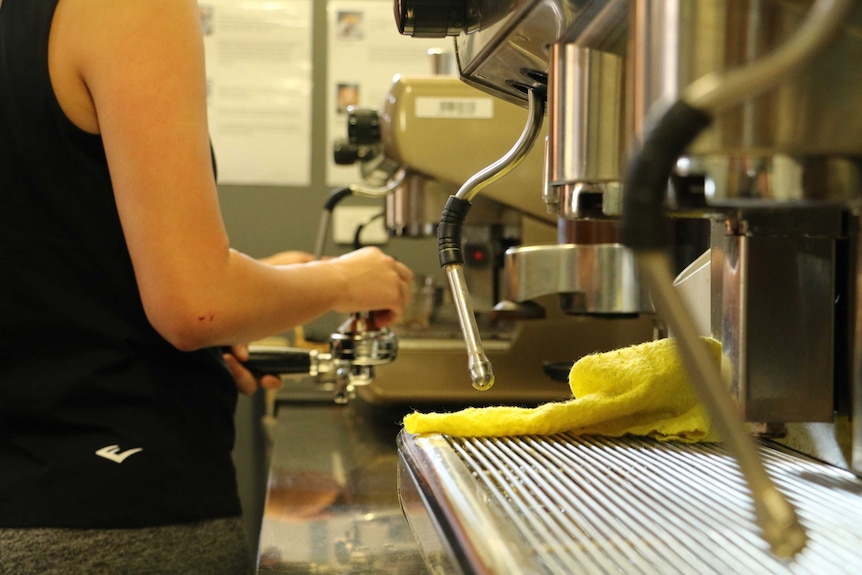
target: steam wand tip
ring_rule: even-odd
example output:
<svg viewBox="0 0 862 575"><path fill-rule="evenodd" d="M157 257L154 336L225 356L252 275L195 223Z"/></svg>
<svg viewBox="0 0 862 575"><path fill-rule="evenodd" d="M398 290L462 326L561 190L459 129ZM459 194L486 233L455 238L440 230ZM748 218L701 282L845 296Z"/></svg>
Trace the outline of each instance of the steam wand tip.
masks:
<svg viewBox="0 0 862 575"><path fill-rule="evenodd" d="M495 379L491 365L487 358L478 358L471 357L470 364L470 374L473 388L479 391L485 391L489 389L494 385Z"/></svg>
<svg viewBox="0 0 862 575"><path fill-rule="evenodd" d="M774 486L770 487L760 492L760 497L755 497L756 516L763 531L763 537L769 543L772 553L777 557L784 559L791 559L806 547L808 537L794 509L779 491Z"/></svg>

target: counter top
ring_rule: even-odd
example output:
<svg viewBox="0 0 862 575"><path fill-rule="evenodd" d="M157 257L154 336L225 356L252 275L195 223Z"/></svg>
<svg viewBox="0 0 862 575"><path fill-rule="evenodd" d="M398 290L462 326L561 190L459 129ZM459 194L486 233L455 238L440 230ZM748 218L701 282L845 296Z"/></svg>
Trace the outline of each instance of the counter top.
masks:
<svg viewBox="0 0 862 575"><path fill-rule="evenodd" d="M322 574L361 574L421 575L427 573L417 544L402 511L397 492L396 470L397 466L396 438L405 409L374 406L357 399L346 405L318 402L281 402L277 404L277 417L273 429L271 460L260 540L259 574L307 573Z"/></svg>

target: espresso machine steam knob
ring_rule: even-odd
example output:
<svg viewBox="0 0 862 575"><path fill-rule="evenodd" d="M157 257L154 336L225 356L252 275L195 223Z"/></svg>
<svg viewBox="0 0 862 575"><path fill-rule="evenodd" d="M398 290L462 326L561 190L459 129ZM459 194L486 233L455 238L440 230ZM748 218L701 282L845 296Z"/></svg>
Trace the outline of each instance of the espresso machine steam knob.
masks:
<svg viewBox="0 0 862 575"><path fill-rule="evenodd" d="M347 127L347 139L339 138L333 144L333 160L338 165L352 165L358 162L366 163L378 156L381 150L380 117L376 110L357 108L350 106L348 110Z"/></svg>
<svg viewBox="0 0 862 575"><path fill-rule="evenodd" d="M368 162L377 157L379 150L378 146L360 145L355 144L345 139L337 139L333 144L333 160L336 165L352 165L358 162Z"/></svg>
<svg viewBox="0 0 862 575"><path fill-rule="evenodd" d="M348 138L351 143L361 146L377 144L381 140L380 127L380 117L376 110L351 107L348 108L347 128Z"/></svg>
<svg viewBox="0 0 862 575"><path fill-rule="evenodd" d="M457 36L467 30L468 9L466 0L396 0L394 4L394 12L396 24L400 34L417 38L444 38L448 36Z"/></svg>

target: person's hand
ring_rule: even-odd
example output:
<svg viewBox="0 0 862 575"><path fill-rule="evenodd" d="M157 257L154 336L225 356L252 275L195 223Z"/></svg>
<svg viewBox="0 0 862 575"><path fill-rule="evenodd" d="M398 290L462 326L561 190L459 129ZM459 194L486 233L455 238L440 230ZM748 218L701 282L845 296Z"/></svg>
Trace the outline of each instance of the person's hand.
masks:
<svg viewBox="0 0 862 575"><path fill-rule="evenodd" d="M270 265L288 265L311 262L315 259L313 255L306 252L294 250L289 250L287 251L283 251L261 259L261 261Z"/></svg>
<svg viewBox="0 0 862 575"><path fill-rule="evenodd" d="M232 345L230 353L223 354L224 359L235 380L239 392L245 395L251 395L255 393L259 385L266 390L276 390L280 388L282 383L280 378L276 376L267 374L263 375L259 382L251 372L243 365L249 358L249 354L248 345Z"/></svg>
<svg viewBox="0 0 862 575"><path fill-rule="evenodd" d="M375 247L366 247L325 262L330 265L337 266L345 281L346 291L333 309L338 312L349 313L364 311L374 311L377 324L382 327L393 323L402 316L412 294L413 273L408 267Z"/></svg>

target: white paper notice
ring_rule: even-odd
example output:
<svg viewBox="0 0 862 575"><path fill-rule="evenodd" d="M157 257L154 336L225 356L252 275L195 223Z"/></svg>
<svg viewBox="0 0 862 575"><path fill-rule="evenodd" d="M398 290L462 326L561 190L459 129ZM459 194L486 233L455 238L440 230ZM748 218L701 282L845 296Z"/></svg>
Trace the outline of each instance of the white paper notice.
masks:
<svg viewBox="0 0 862 575"><path fill-rule="evenodd" d="M200 6L206 54L209 124L217 161L220 183L305 186L311 182L311 80L312 0L249 1L245 0L202 0Z"/></svg>
<svg viewBox="0 0 862 575"><path fill-rule="evenodd" d="M428 49L435 48L450 52L454 51L454 39L417 39L399 34L393 14L392 2L352 0L331 0L328 5L328 119L328 134L330 143L347 137L347 115L345 110L348 105L378 110L396 75L431 75L432 69ZM358 182L361 177L357 166L339 166L334 163L330 144L327 179L329 185L344 185Z"/></svg>

